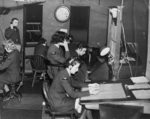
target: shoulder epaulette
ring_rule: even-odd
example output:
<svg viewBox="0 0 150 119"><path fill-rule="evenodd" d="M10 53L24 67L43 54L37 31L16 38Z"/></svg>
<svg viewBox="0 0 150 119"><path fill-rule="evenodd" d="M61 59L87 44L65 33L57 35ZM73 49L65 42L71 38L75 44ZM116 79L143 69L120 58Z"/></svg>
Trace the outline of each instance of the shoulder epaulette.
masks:
<svg viewBox="0 0 150 119"><path fill-rule="evenodd" d="M7 58L8 59L10 60L11 59L8 55Z"/></svg>
<svg viewBox="0 0 150 119"><path fill-rule="evenodd" d="M52 55L55 55L57 53L55 52L51 52Z"/></svg>
<svg viewBox="0 0 150 119"><path fill-rule="evenodd" d="M67 80L67 77L62 77L63 80Z"/></svg>

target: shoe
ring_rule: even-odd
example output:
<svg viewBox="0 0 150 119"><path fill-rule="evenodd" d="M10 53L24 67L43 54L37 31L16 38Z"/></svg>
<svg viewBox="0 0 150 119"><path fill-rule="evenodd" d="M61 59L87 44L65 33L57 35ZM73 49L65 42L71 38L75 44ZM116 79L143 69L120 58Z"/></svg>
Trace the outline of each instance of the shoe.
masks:
<svg viewBox="0 0 150 119"><path fill-rule="evenodd" d="M85 82L91 82L91 80L87 79L86 78Z"/></svg>
<svg viewBox="0 0 150 119"><path fill-rule="evenodd" d="M40 76L40 80L41 80L45 77L42 76Z"/></svg>
<svg viewBox="0 0 150 119"><path fill-rule="evenodd" d="M9 100L15 96L11 95L10 91L9 91L5 93L3 100L4 102Z"/></svg>
<svg viewBox="0 0 150 119"><path fill-rule="evenodd" d="M40 81L41 80L44 78L44 74L42 73L40 77Z"/></svg>

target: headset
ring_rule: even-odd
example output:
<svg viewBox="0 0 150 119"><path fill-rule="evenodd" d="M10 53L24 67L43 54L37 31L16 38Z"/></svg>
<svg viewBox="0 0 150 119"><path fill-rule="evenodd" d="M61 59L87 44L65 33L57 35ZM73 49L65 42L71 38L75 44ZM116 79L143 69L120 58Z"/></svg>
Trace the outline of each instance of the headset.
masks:
<svg viewBox="0 0 150 119"><path fill-rule="evenodd" d="M66 66L67 67L72 66L72 67L78 63L81 64L80 60L76 57L72 57L70 58L66 61L65 67Z"/></svg>

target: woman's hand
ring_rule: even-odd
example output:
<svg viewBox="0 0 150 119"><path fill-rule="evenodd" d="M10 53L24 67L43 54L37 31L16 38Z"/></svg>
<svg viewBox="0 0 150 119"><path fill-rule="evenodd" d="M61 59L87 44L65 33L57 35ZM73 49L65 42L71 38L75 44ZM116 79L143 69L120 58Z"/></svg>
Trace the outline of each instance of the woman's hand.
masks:
<svg viewBox="0 0 150 119"><path fill-rule="evenodd" d="M13 29L13 24L10 24L10 28Z"/></svg>
<svg viewBox="0 0 150 119"><path fill-rule="evenodd" d="M68 44L68 43L65 39L64 41L64 45L65 51L69 51Z"/></svg>
<svg viewBox="0 0 150 119"><path fill-rule="evenodd" d="M89 87L89 91L90 95L93 95L98 94L99 90L99 87Z"/></svg>
<svg viewBox="0 0 150 119"><path fill-rule="evenodd" d="M88 84L88 87L97 87L101 86L97 83L92 83L94 84Z"/></svg>

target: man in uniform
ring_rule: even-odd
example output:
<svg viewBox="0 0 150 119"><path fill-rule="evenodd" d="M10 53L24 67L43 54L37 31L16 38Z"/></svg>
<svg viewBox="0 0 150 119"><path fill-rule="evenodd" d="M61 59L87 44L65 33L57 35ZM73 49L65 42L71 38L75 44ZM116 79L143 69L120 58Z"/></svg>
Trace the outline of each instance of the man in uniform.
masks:
<svg viewBox="0 0 150 119"><path fill-rule="evenodd" d="M77 57L82 63L79 69L78 74L77 72L74 76L74 79L78 80L82 82L85 82L90 81L88 75L88 69L86 64L82 59L83 55L85 55L87 50L87 45L85 43L79 42L81 43L78 43L75 49L70 49L70 53L71 57Z"/></svg>

